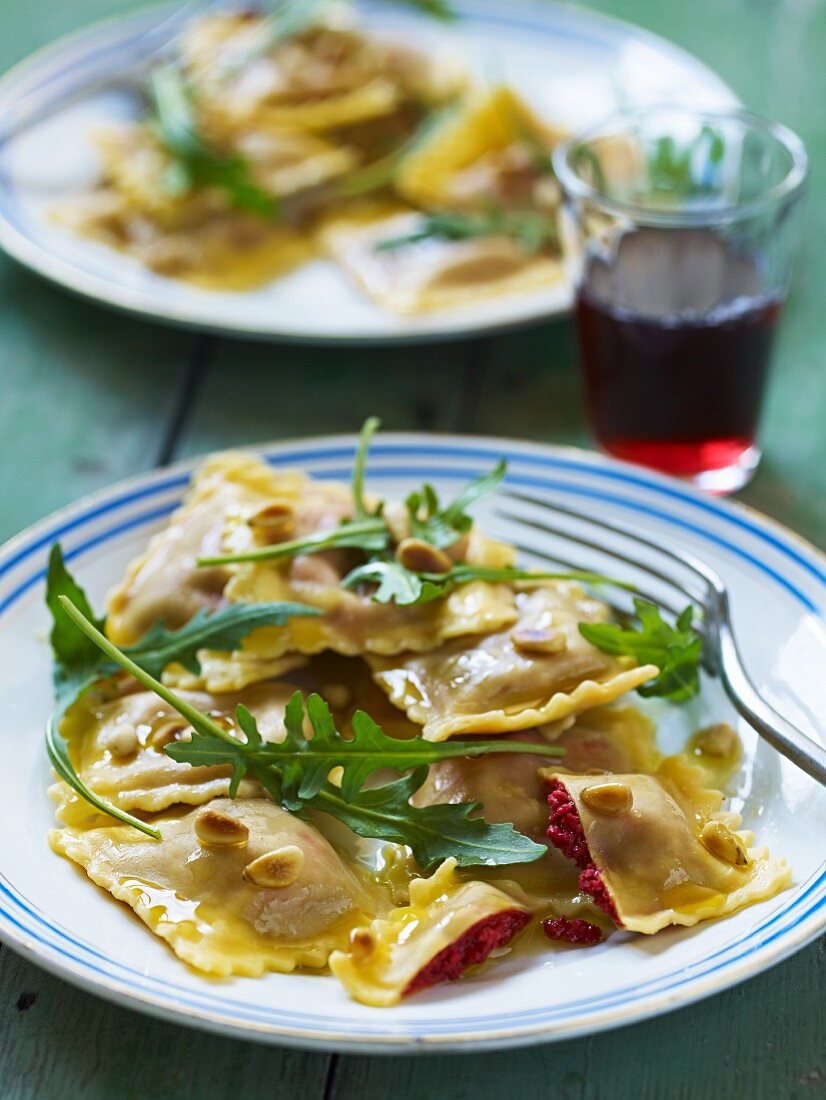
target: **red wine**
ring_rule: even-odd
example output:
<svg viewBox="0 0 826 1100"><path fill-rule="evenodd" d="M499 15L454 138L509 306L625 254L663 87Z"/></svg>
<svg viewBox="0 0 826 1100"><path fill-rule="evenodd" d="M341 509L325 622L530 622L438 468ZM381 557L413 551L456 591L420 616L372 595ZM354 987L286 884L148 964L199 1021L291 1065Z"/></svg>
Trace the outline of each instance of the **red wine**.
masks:
<svg viewBox="0 0 826 1100"><path fill-rule="evenodd" d="M712 230L638 229L625 235L610 263L601 257L589 260L577 297L576 316L589 412L599 444L612 455L687 477L736 466L754 446L774 334L781 306L779 298L762 293L758 264L735 253Z"/></svg>

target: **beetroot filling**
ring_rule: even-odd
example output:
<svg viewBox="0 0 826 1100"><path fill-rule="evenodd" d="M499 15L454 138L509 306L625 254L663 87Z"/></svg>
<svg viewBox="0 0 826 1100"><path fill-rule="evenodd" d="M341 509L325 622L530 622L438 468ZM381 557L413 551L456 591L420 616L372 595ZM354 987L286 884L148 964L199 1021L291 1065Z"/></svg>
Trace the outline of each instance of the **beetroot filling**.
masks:
<svg viewBox="0 0 826 1100"><path fill-rule="evenodd" d="M483 962L493 950L508 943L530 920L530 914L519 910L506 910L482 919L471 927L454 942L434 956L411 980L403 992L405 996L439 983L458 979L467 967Z"/></svg>
<svg viewBox="0 0 826 1100"><path fill-rule="evenodd" d="M583 919L561 917L544 921L542 927L547 937L552 940L562 940L575 945L594 945L601 942L603 938L602 929Z"/></svg>
<svg viewBox="0 0 826 1100"><path fill-rule="evenodd" d="M580 868L579 889L586 894L622 928L622 923L612 898L604 882L600 871L593 861L576 807L571 797L560 780L551 780L548 784L548 802L550 809L550 821L547 834L553 845Z"/></svg>

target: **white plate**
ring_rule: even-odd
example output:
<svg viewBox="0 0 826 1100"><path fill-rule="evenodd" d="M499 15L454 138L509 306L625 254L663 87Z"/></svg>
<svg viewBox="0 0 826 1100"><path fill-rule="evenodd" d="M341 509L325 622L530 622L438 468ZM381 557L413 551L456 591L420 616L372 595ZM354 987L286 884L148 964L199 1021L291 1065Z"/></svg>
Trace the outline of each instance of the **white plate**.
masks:
<svg viewBox="0 0 826 1100"><path fill-rule="evenodd" d="M738 723L747 751L737 794L747 794L746 822L794 867L794 886L777 897L721 921L647 937L617 934L605 945L509 961L450 986L439 987L389 1010L354 1004L332 977L272 974L261 980L206 981L189 970L125 910L48 849L44 837L54 818L44 791L50 777L41 733L49 711L50 681L42 575L49 545L59 537L82 583L101 609L105 593L181 499L191 466L148 474L87 499L30 528L0 551L0 773L4 778L4 822L0 837L0 936L18 951L69 980L122 1004L181 1022L256 1039L325 1049L378 1050L490 1049L590 1033L675 1008L749 977L798 949L826 928L826 793ZM387 434L372 449L369 481L385 494L400 496L425 479L448 491L504 454L510 459L507 485L551 501L586 503L653 539L690 548L719 571L731 587L735 624L749 668L765 696L814 736L826 741L826 562L812 548L753 512L701 496L675 482L586 453L501 440ZM353 438L331 437L264 447L273 465L301 465L320 477L348 478L355 444ZM675 711L663 727L663 748L676 749L689 730L711 720L737 721L716 684L710 684L701 701ZM515 535L511 524L496 514L502 498L480 508L483 526L496 536Z"/></svg>
<svg viewBox="0 0 826 1100"><path fill-rule="evenodd" d="M568 285L418 318L397 319L364 300L333 264L320 260L262 288L244 293L210 293L148 272L135 261L97 243L80 239L50 223L48 212L55 202L89 186L99 171L89 135L101 123L133 116L138 108L134 93L109 89L75 103L0 148L0 246L39 273L83 295L138 314L204 329L270 338L321 342L392 342L454 337L517 326L562 313L571 305ZM478 75L507 81L544 115L572 129L587 124L621 104L677 102L701 107L730 106L737 100L721 80L696 59L666 41L627 24L547 0L458 0L463 20L452 30L381 0L365 0L360 5L371 28L427 49L446 47L466 58ZM90 28L33 56L0 81L0 116L13 114L14 102L44 81L55 78L54 99L58 103L80 66L92 72L108 54L115 72L131 41L160 19L157 9Z"/></svg>

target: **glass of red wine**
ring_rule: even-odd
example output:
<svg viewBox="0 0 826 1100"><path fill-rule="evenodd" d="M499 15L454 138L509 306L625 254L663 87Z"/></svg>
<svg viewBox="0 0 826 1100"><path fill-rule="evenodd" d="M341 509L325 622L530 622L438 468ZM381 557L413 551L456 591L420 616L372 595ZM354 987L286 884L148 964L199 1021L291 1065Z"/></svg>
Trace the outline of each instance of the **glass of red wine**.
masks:
<svg viewBox="0 0 826 1100"><path fill-rule="evenodd" d="M568 139L554 153L554 167L566 195L561 223L564 251L576 290L575 317L588 412L599 446L614 456L690 480L713 492L732 492L748 482L759 461L758 424L775 334L800 241L807 158L802 142L788 129L739 110L705 113L675 107L624 110L584 134Z"/></svg>

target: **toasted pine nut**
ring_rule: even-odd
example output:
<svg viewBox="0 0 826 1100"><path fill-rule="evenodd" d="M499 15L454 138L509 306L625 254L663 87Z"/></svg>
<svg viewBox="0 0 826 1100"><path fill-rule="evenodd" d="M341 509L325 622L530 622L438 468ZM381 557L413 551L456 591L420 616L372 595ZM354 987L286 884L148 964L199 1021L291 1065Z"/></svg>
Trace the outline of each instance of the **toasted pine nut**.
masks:
<svg viewBox="0 0 826 1100"><path fill-rule="evenodd" d="M453 563L450 557L440 549L421 539L415 538L406 538L398 546L396 550L396 557L399 563L405 568L415 572L436 573L447 573L451 568Z"/></svg>
<svg viewBox="0 0 826 1100"><path fill-rule="evenodd" d="M633 794L629 785L616 781L609 781L590 786L583 789L580 796L585 805L596 813L609 816L619 816L629 812L633 805Z"/></svg>
<svg viewBox="0 0 826 1100"><path fill-rule="evenodd" d="M702 829L700 835L700 841L711 854L722 861L742 869L750 865L750 860L744 843L737 835L724 824L718 821L709 821Z"/></svg>
<svg viewBox="0 0 826 1100"><path fill-rule="evenodd" d="M261 856L250 862L244 869L243 877L254 885L264 888L282 888L292 885L299 877L305 858L303 850L295 845L286 845Z"/></svg>
<svg viewBox="0 0 826 1100"><path fill-rule="evenodd" d="M128 722L122 722L115 725L107 734L104 741L105 747L114 757L123 758L133 755L139 747L139 740L135 726Z"/></svg>
<svg viewBox="0 0 826 1100"><path fill-rule="evenodd" d="M194 826L196 835L202 844L209 847L222 847L241 846L247 843L249 835L249 830L245 823L234 817L206 806L196 817Z"/></svg>
<svg viewBox="0 0 826 1100"><path fill-rule="evenodd" d="M522 652L544 654L554 654L564 652L567 648L567 638L563 630L558 628L544 629L517 628L511 632L510 637L515 647Z"/></svg>

